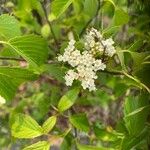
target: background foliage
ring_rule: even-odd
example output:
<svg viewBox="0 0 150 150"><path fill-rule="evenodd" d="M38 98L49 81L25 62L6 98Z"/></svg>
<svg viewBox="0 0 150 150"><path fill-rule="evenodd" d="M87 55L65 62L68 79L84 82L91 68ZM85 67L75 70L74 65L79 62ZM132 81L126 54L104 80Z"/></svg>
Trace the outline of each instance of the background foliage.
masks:
<svg viewBox="0 0 150 150"><path fill-rule="evenodd" d="M134 1L128 0L42 0L1 0L0 5L0 96L6 100L6 104L0 104L0 149L3 150L38 150L47 150L51 149L68 150L146 150L150 149L150 88L150 82L149 78L150 66L149 67L150 59L149 51L150 45L150 2L147 0L138 0ZM96 85L98 89L94 92L90 92L82 89L78 83L69 88L64 83L64 76L68 66L58 62L57 59L58 54L63 52L70 37L73 35L77 41L82 38L86 30L91 27L94 27L101 31L104 37L113 37L117 53L113 58L107 61L107 70L98 72L98 78ZM81 46L79 41L78 46Z"/></svg>

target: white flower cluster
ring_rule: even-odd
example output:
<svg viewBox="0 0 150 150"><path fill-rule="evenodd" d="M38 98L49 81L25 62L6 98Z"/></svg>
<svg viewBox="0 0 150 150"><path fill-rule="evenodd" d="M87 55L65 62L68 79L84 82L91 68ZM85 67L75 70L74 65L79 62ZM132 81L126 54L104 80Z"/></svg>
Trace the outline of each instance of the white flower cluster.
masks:
<svg viewBox="0 0 150 150"><path fill-rule="evenodd" d="M91 91L96 90L95 83L95 79L97 79L97 77L96 72L99 70L103 70L107 67L106 66L102 61L101 59L96 59L94 55L93 54L94 51L104 51L105 48L106 55L111 56L115 53L115 50L113 46L112 47L113 43L112 39L102 40L102 35L96 29L92 28L87 34L85 37L85 44L84 42L85 50L81 53L75 46L75 40L70 40L66 49L65 50L63 55L58 56L58 61L61 61L66 62L75 68L69 70L66 74L64 78L65 78L66 84L67 86L71 86L72 85L74 80L78 80L81 81L81 86L82 84L83 89L89 89L89 91Z"/></svg>
<svg viewBox="0 0 150 150"><path fill-rule="evenodd" d="M114 44L114 40L113 42L112 38L107 39L105 40L102 36L100 32L93 28L85 35L85 48L90 51L94 54L98 52L103 53L108 56L111 57L116 53L116 51L113 45Z"/></svg>

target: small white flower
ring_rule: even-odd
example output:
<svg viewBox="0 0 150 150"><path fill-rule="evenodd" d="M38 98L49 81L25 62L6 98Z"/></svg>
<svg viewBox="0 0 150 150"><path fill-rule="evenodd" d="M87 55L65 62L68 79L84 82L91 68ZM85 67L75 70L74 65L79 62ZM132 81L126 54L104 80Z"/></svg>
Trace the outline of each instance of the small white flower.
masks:
<svg viewBox="0 0 150 150"><path fill-rule="evenodd" d="M97 30L93 28L91 28L91 30L89 34L94 36L95 37L99 39L102 39L102 34Z"/></svg>
<svg viewBox="0 0 150 150"><path fill-rule="evenodd" d="M108 56L112 57L116 52L116 51L113 45L114 44L114 40L113 42L112 38L108 38L110 39L103 40L102 42L105 47L105 52Z"/></svg>
<svg viewBox="0 0 150 150"><path fill-rule="evenodd" d="M7 103L6 102L6 101L0 94L0 105L3 104Z"/></svg>
<svg viewBox="0 0 150 150"><path fill-rule="evenodd" d="M95 41L93 41L95 40L91 41L90 46L91 48L95 46Z"/></svg>
<svg viewBox="0 0 150 150"><path fill-rule="evenodd" d="M96 60L94 64L94 70L96 71L100 70L104 70L106 67L107 66L103 63L102 62L100 59L98 60Z"/></svg>
<svg viewBox="0 0 150 150"><path fill-rule="evenodd" d="M83 80L80 81L82 81L81 86L82 84L83 89L89 89L89 91L95 91L96 89L94 81L94 79L87 79Z"/></svg>
<svg viewBox="0 0 150 150"><path fill-rule="evenodd" d="M76 41L73 39L72 38L69 42L69 45L74 45Z"/></svg>
<svg viewBox="0 0 150 150"><path fill-rule="evenodd" d="M58 61L63 61L63 56L61 55L59 56L58 57Z"/></svg>
<svg viewBox="0 0 150 150"><path fill-rule="evenodd" d="M79 50L75 50L70 53L70 57L68 61L69 64L73 67L77 66L79 63L79 62L81 55Z"/></svg>
<svg viewBox="0 0 150 150"><path fill-rule="evenodd" d="M66 84L67 86L71 86L74 80L77 79L78 79L78 75L75 71L74 73L74 70L69 70L65 76L64 79L65 77Z"/></svg>

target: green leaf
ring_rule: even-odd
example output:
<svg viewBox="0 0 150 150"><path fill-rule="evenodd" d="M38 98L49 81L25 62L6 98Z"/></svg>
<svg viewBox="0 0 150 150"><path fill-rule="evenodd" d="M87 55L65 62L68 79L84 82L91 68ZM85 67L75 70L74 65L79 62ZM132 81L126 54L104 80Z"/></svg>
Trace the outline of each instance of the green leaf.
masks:
<svg viewBox="0 0 150 150"><path fill-rule="evenodd" d="M79 93L79 89L77 88L74 89L69 91L60 99L60 100L58 104L58 109L61 113L62 112L68 109L74 104L76 99L77 99Z"/></svg>
<svg viewBox="0 0 150 150"><path fill-rule="evenodd" d="M77 146L78 150L108 150L108 148L100 147L89 145L82 145L78 143L77 142ZM115 149L109 148L109 150L113 150Z"/></svg>
<svg viewBox="0 0 150 150"><path fill-rule="evenodd" d="M136 42L130 46L128 50L134 52L138 50L143 44L143 40L136 40L138 41L134 41Z"/></svg>
<svg viewBox="0 0 150 150"><path fill-rule="evenodd" d="M38 76L35 74L31 71L30 70L16 67L11 67L13 68L9 67L0 66L0 74L5 76L17 78L16 79L31 80L33 80Z"/></svg>
<svg viewBox="0 0 150 150"><path fill-rule="evenodd" d="M13 136L17 138L32 138L40 136L43 134L43 130L41 126L39 126L39 125L34 119L27 115L21 114L14 114L14 115L11 121L12 121L11 124L11 132L12 136Z"/></svg>
<svg viewBox="0 0 150 150"><path fill-rule="evenodd" d="M119 51L117 50L118 55L123 65L124 60L124 53L129 53L131 56L130 61L132 60L133 64L132 62L132 68L134 77L133 77L130 75L125 73L126 76L131 79L135 81L136 82L137 82L138 87L145 89L150 93L149 84L149 75L148 77L149 70L150 70L147 62L146 59L149 55L149 52L148 51L142 52L136 52L128 50L119 50ZM131 50L133 47L133 49L137 46L136 43L134 48L134 46L132 47L131 45ZM125 68L125 63L124 66ZM121 57L122 55L123 57Z"/></svg>
<svg viewBox="0 0 150 150"><path fill-rule="evenodd" d="M101 9L100 10L104 15L106 13L107 14L112 17L113 17L115 10L116 6L113 0L103 0L101 4Z"/></svg>
<svg viewBox="0 0 150 150"><path fill-rule="evenodd" d="M70 143L71 139L64 138L62 143L60 147L60 150L67 150L68 149L69 150L71 146L71 141Z"/></svg>
<svg viewBox="0 0 150 150"><path fill-rule="evenodd" d="M10 46L12 48L20 55L30 63L34 65L39 65L43 64L46 60L48 55L48 46L45 40L39 36L35 35L24 35L26 36L21 36L14 38L10 39L6 44Z"/></svg>
<svg viewBox="0 0 150 150"><path fill-rule="evenodd" d="M5 14L3 15L1 15L0 18L0 37L2 37L2 38L7 40L8 39L13 38L13 37L21 35L21 33L19 23L15 18L15 17Z"/></svg>
<svg viewBox="0 0 150 150"><path fill-rule="evenodd" d="M113 0L104 0L104 2L109 2L112 6L113 4L114 9L116 6Z"/></svg>
<svg viewBox="0 0 150 150"><path fill-rule="evenodd" d="M111 26L113 27L109 27L103 30L103 34L105 37L109 37L117 33L120 28L120 26Z"/></svg>
<svg viewBox="0 0 150 150"><path fill-rule="evenodd" d="M52 3L52 11L56 17L58 17L66 11L66 10L73 1L74 0L54 0Z"/></svg>
<svg viewBox="0 0 150 150"><path fill-rule="evenodd" d="M118 48L116 50L118 51L116 51L118 56L123 70L126 70L125 59L124 52L123 54L122 49Z"/></svg>
<svg viewBox="0 0 150 150"><path fill-rule="evenodd" d="M64 66L57 64L49 64L44 66L45 68L45 72L46 72L51 76L57 79L58 81L63 82L64 82L64 77L67 70Z"/></svg>
<svg viewBox="0 0 150 150"><path fill-rule="evenodd" d="M125 116L125 117L129 117L132 116L137 115L137 114L142 112L146 110L144 109L149 109L150 107L150 105L146 105L148 106L141 107L137 109Z"/></svg>
<svg viewBox="0 0 150 150"><path fill-rule="evenodd" d="M73 9L76 15L77 14L78 14L82 11L83 7L84 0L73 0Z"/></svg>
<svg viewBox="0 0 150 150"><path fill-rule="evenodd" d="M88 132L89 130L90 129L88 120L85 114L76 114L71 116L70 115L69 120L73 126L74 126L78 129L85 132Z"/></svg>
<svg viewBox="0 0 150 150"><path fill-rule="evenodd" d="M94 132L97 138L103 141L115 141L117 138L115 134L112 132L114 131L110 132L109 132L104 128L94 125Z"/></svg>
<svg viewBox="0 0 150 150"><path fill-rule="evenodd" d="M134 72L135 72L143 68L144 59L147 58L145 57L149 55L149 52L140 52L142 53L134 52L130 52L131 56L132 56L133 62L134 63L133 66Z"/></svg>
<svg viewBox="0 0 150 150"><path fill-rule="evenodd" d="M37 75L27 69L18 68L12 67L14 68L6 67L0 67L0 95L6 99L7 100L11 100L15 94L15 93L17 89L18 85L25 81L30 80L36 79Z"/></svg>
<svg viewBox="0 0 150 150"><path fill-rule="evenodd" d="M115 12L113 19L113 26L117 26L126 24L127 22L128 24L129 18L129 17L127 13L123 10L119 8L117 8L116 7Z"/></svg>
<svg viewBox="0 0 150 150"><path fill-rule="evenodd" d="M148 93L150 93L150 91L149 87L148 87L144 84L138 79L137 78L136 76L129 75L129 74L124 71L122 72L126 77L124 81L126 81L127 78L127 80L126 84L131 85L133 85L141 89L143 89L147 90Z"/></svg>
<svg viewBox="0 0 150 150"><path fill-rule="evenodd" d="M31 21L27 23L34 25L36 23L32 24L34 22L34 18L35 16L34 17L32 16L33 14L34 16L33 11L37 13L38 16L39 14L42 18L44 16L44 12L40 2L39 0L18 0L17 3L17 9L15 9L15 12L14 12L16 16L25 22L29 21Z"/></svg>
<svg viewBox="0 0 150 150"><path fill-rule="evenodd" d="M23 149L24 150L49 150L50 148L50 143L47 141L40 141L38 142L33 144Z"/></svg>
<svg viewBox="0 0 150 150"><path fill-rule="evenodd" d="M126 126L130 135L135 135L139 134L141 130L145 127L146 123L146 121L149 109L148 110L149 106L148 102L149 96L145 94L142 95L138 97L135 97L131 96L127 97L125 101L124 112L125 118L124 116L125 124Z"/></svg>
<svg viewBox="0 0 150 150"><path fill-rule="evenodd" d="M145 140L147 140L148 134L147 133L149 132L149 128L147 127L146 127L140 131L139 130L139 134L135 136L129 136L129 135L124 138L121 144L121 149L123 150L127 150L135 148L135 146L136 146L141 143Z"/></svg>
<svg viewBox="0 0 150 150"><path fill-rule="evenodd" d="M142 63L143 65L143 67L140 67L142 68L134 73L136 77L137 75L138 79L140 79L141 82L147 86L147 88L149 87L150 88L149 84L150 86L149 74L150 70L150 66L149 68L150 61L148 65L148 63L146 63L146 61ZM149 91L150 94L150 89L149 90L147 89Z"/></svg>
<svg viewBox="0 0 150 150"><path fill-rule="evenodd" d="M96 0L85 0L84 5L84 12L91 17L92 17L96 14L98 5L98 1Z"/></svg>
<svg viewBox="0 0 150 150"><path fill-rule="evenodd" d="M46 120L42 126L44 134L45 133L46 134L50 132L56 123L57 119L57 117L55 116L51 116L53 117L50 117Z"/></svg>
<svg viewBox="0 0 150 150"><path fill-rule="evenodd" d="M36 65L37 66L41 65L46 61L48 54L48 45L46 41L42 38L40 36L34 35L26 35L24 36L20 36L13 38L6 42L7 41L0 41L0 43L5 44L9 46L16 52L20 55L31 64L34 66Z"/></svg>

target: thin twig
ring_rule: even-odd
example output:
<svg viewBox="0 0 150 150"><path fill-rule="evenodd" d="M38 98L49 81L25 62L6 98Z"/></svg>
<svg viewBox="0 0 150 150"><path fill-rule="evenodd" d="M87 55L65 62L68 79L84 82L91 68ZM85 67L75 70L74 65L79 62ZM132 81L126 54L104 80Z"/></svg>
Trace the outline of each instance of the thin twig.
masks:
<svg viewBox="0 0 150 150"><path fill-rule="evenodd" d="M25 59L21 58L7 57L0 57L0 60L6 60L19 61L27 61ZM114 75L123 75L125 74L120 71L114 71L102 70L104 71L101 70L100 72L106 73ZM56 64L59 62L50 60L45 64Z"/></svg>
<svg viewBox="0 0 150 150"><path fill-rule="evenodd" d="M150 90L149 87L148 87L144 84L140 82L141 81L135 78L131 75L130 75L124 71L112 71L106 70L102 70L98 72L106 73L112 75L123 75L133 80L138 83L139 83L140 86L144 89L146 89L150 94ZM5 60L20 61L27 61L25 59L21 58L7 57L0 57L0 60ZM54 61L50 61L50 60L46 63L51 64L55 64L58 62Z"/></svg>
<svg viewBox="0 0 150 150"><path fill-rule="evenodd" d="M77 139L78 137L78 132L76 128L75 127L71 128L73 129L74 138ZM77 114L76 113L76 112L73 107L69 110L69 115ZM77 150L77 146L75 144L75 150Z"/></svg>
<svg viewBox="0 0 150 150"><path fill-rule="evenodd" d="M145 84L144 84L138 79L131 75L130 75L124 71L122 72L123 74L124 75L129 78L136 82L137 83L144 89L146 89L149 94L150 92L149 86L148 88Z"/></svg>
<svg viewBox="0 0 150 150"><path fill-rule="evenodd" d="M124 75L124 73L120 71L114 71L104 70L99 71L101 72L113 75Z"/></svg>
<svg viewBox="0 0 150 150"><path fill-rule="evenodd" d="M103 21L103 10L101 10L101 29L102 31L104 26ZM102 5L102 4L101 3L101 5Z"/></svg>
<svg viewBox="0 0 150 150"><path fill-rule="evenodd" d="M94 17L90 18L90 19L86 24L82 30L79 35L80 38L86 30L89 25L97 16L99 12L100 8L100 0L98 0L98 5L96 13L95 13Z"/></svg>
<svg viewBox="0 0 150 150"><path fill-rule="evenodd" d="M47 11L45 7L44 3L41 3L42 7L44 11L46 22L47 22L49 26L53 37L55 42L56 47L59 48L58 46L58 42L53 29L51 22L49 21Z"/></svg>
<svg viewBox="0 0 150 150"><path fill-rule="evenodd" d="M0 60L7 60L20 61L26 61L22 58L18 58L10 57L0 57Z"/></svg>

